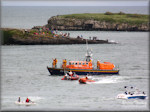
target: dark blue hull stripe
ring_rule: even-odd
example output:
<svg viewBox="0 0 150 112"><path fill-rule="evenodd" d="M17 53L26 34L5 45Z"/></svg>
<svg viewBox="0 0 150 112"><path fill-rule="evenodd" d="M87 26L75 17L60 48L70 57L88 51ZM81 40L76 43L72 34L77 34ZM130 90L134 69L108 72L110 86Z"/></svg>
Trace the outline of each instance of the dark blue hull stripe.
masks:
<svg viewBox="0 0 150 112"><path fill-rule="evenodd" d="M145 96L131 96L133 97L128 97L128 99L135 99L136 98L141 99L145 99L147 97Z"/></svg>
<svg viewBox="0 0 150 112"><path fill-rule="evenodd" d="M84 72L82 69L82 72L78 70L71 70L74 72L78 75L87 75L88 74L93 75L97 75L110 74L110 75L113 74L117 74L120 72L118 71L112 71L114 70L108 71L95 71L94 69L94 72L91 72L91 70L88 72ZM49 71L51 75L64 75L64 70L60 69L49 69L48 67L48 71Z"/></svg>

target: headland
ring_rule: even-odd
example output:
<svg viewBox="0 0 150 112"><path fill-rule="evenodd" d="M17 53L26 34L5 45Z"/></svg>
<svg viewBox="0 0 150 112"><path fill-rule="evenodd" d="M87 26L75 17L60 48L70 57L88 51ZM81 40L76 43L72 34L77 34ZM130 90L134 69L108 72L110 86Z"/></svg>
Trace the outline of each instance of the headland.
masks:
<svg viewBox="0 0 150 112"><path fill-rule="evenodd" d="M63 15L59 15L51 17L48 21L48 23L46 26L53 29L64 30L81 30L94 31L98 30L103 31L149 31L149 15L139 14L127 14L122 12L116 13L107 12L105 13L91 13L77 14Z"/></svg>
<svg viewBox="0 0 150 112"><path fill-rule="evenodd" d="M35 26L34 25L32 29L25 29L5 28L1 28L2 37L1 42L2 45L35 45L64 44L86 44L86 40L82 37L78 36L79 37L70 37L70 33L69 32L64 34L60 31L66 30L67 31L85 31L114 31L150 31L149 26L149 15L137 14L126 14L122 12L116 13L107 12L105 13L88 13L80 14L60 15L54 16L49 19L47 24L42 26ZM98 37L90 37L87 40L89 44L94 44L113 43L106 40L100 40L96 38Z"/></svg>

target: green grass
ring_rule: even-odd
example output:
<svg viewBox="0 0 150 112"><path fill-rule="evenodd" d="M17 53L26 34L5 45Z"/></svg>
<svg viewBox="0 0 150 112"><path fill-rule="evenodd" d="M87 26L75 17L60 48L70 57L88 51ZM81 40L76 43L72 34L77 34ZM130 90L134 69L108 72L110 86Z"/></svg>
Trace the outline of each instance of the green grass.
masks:
<svg viewBox="0 0 150 112"><path fill-rule="evenodd" d="M17 36L23 37L23 32L19 30L15 29L10 29L12 30L4 30L3 33L4 37L8 37Z"/></svg>
<svg viewBox="0 0 150 112"><path fill-rule="evenodd" d="M78 14L62 15L61 14L60 18L65 18L78 19L82 19L87 20L92 19L98 21L103 21L113 23L125 23L133 25L146 24L149 22L149 15L135 14L126 14L122 12L116 13L107 12L105 13L90 13Z"/></svg>
<svg viewBox="0 0 150 112"><path fill-rule="evenodd" d="M52 37L55 35L51 34L50 30L48 33L48 34L43 35L39 34L40 35L35 35L34 32L39 32L36 30L31 30L27 33L24 32L24 34L22 30L16 29L2 29L1 33L2 31L2 44L8 43L12 43L12 37L15 37L17 39L27 39L29 37L38 37L36 38L45 37Z"/></svg>
<svg viewBox="0 0 150 112"><path fill-rule="evenodd" d="M12 30L2 30L3 38L3 43L8 43L12 40L9 39L12 37L16 37L14 36L19 37L23 37L23 32L19 30L15 29L10 29Z"/></svg>

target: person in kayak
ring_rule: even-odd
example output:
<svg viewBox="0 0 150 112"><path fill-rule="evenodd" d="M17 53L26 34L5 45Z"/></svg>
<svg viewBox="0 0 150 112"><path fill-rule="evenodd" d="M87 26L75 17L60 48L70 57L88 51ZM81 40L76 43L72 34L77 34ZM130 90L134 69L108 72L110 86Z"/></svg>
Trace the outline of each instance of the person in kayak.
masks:
<svg viewBox="0 0 150 112"><path fill-rule="evenodd" d="M26 102L29 103L31 101L27 96Z"/></svg>
<svg viewBox="0 0 150 112"><path fill-rule="evenodd" d="M18 102L20 102L20 97L19 95Z"/></svg>

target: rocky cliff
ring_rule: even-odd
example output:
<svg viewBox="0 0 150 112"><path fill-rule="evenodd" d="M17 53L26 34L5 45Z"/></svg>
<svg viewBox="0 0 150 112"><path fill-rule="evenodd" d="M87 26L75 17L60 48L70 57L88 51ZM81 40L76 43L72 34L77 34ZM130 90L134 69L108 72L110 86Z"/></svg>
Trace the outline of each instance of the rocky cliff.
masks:
<svg viewBox="0 0 150 112"><path fill-rule="evenodd" d="M108 15L109 18L104 18L99 20L91 17L91 19L89 18L84 18L78 17L77 19L74 15L73 17L55 16L51 17L48 21L47 27L52 28L50 29L67 30L94 30L111 31L149 31L149 20L148 22L144 20L138 19L138 17L136 18L131 17L121 19L121 23L120 21L117 17L117 19L114 19L110 17L112 15ZM138 23L134 23L136 22L132 19L138 20ZM130 21L131 20L133 21Z"/></svg>

